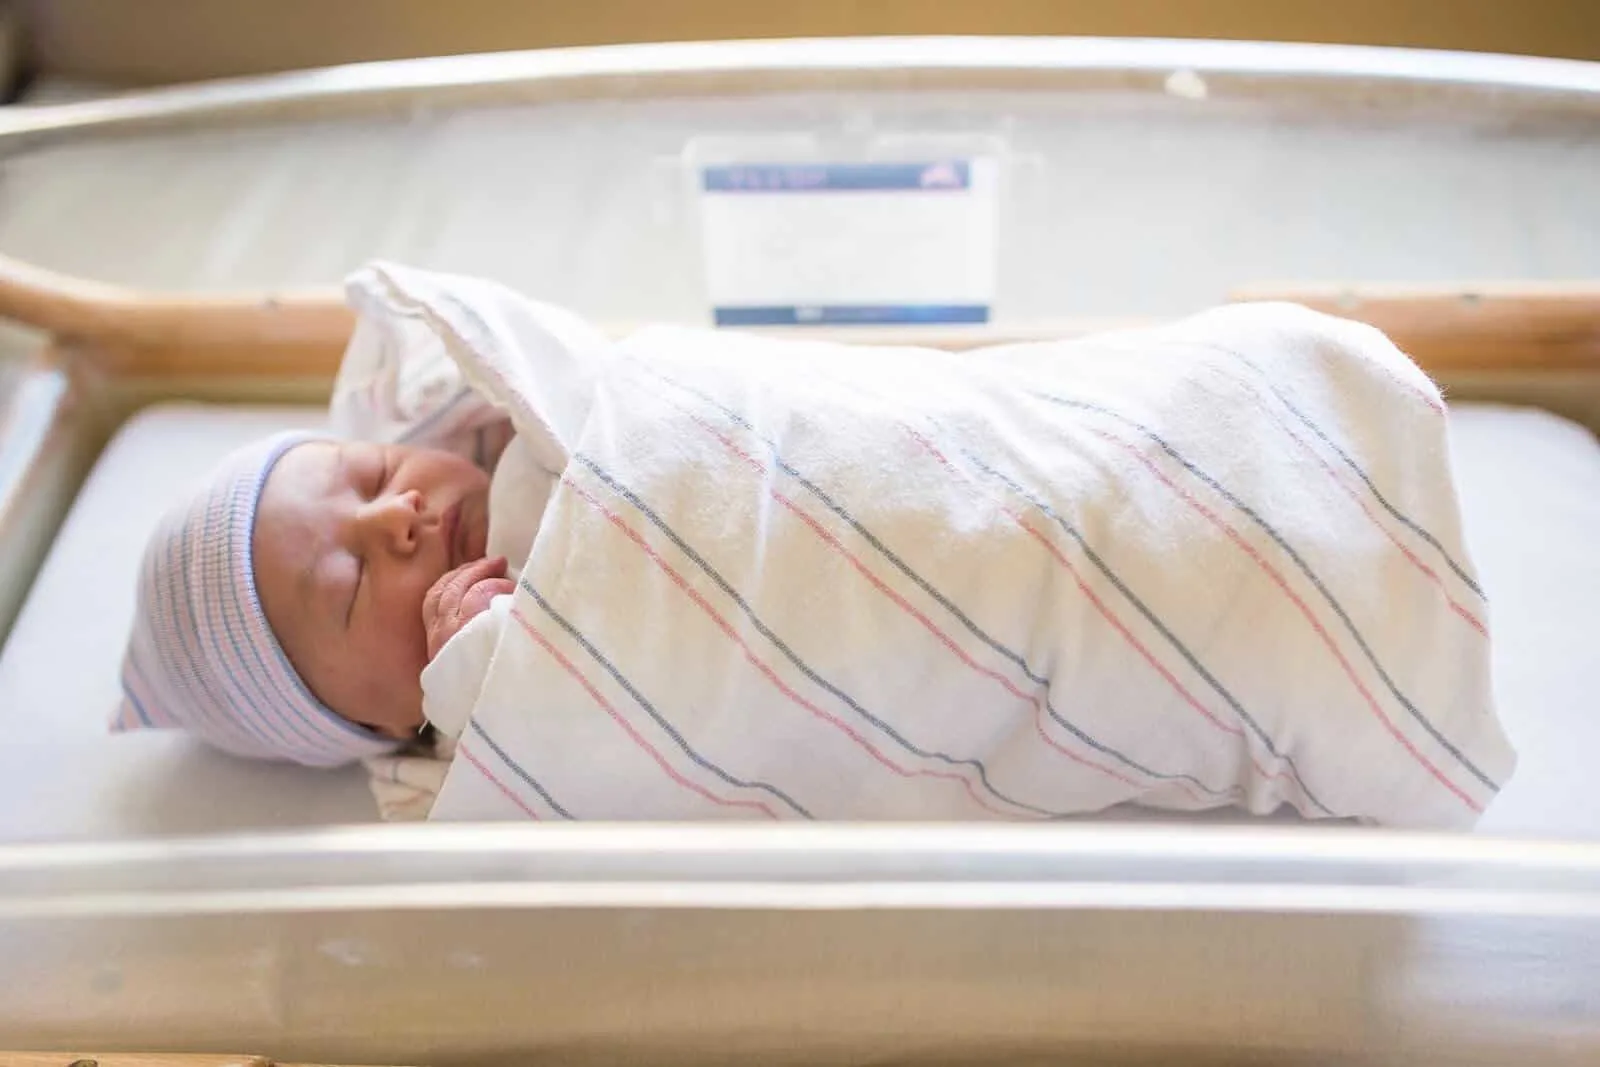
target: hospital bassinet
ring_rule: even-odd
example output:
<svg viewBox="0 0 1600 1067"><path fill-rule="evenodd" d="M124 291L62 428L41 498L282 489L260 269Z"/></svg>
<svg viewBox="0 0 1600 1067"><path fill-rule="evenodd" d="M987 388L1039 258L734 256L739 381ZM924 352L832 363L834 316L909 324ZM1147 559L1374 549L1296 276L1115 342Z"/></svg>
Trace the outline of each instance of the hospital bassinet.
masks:
<svg viewBox="0 0 1600 1067"><path fill-rule="evenodd" d="M890 40L632 47L377 65L17 111L3 118L0 309L12 322L0 439L0 617L15 618L0 663L0 998L0 1046L254 1050L283 1058L451 1062L524 1058L824 1062L1257 1055L1280 1062L1595 1062L1600 1052L1600 809L1585 792L1600 730L1591 676L1600 646L1600 447L1600 313L1600 154L1600 71L1583 64L1346 49L1132 41ZM1499 700L1523 765L1476 835L1450 839L1230 820L1123 820L1012 828L346 827L375 817L361 776L242 765L173 737L104 735L142 537L178 488L234 443L284 425L315 424L349 320L294 295L375 256L492 276L608 323L704 319L693 174L723 159L898 159L953 155L995 158L1001 175L993 326L895 333L939 345L1074 332L1100 321L1173 316L1258 286L1383 325L1449 389L1469 540L1494 604Z"/></svg>

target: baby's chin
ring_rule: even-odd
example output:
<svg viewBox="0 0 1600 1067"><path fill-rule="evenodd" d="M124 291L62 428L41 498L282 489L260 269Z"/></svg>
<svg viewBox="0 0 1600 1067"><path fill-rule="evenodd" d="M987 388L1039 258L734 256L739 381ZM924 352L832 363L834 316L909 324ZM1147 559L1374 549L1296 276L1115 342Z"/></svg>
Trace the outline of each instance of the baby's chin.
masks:
<svg viewBox="0 0 1600 1067"><path fill-rule="evenodd" d="M419 677L416 690L415 705L394 716L384 723L368 726L367 729L394 740L404 742L415 740L426 725L426 720L422 712L422 694L419 671Z"/></svg>
<svg viewBox="0 0 1600 1067"><path fill-rule="evenodd" d="M387 727L379 731L383 735L397 741L404 742L415 741L422 735L427 724L425 719L418 717L414 724Z"/></svg>
<svg viewBox="0 0 1600 1067"><path fill-rule="evenodd" d="M427 722L421 713L421 693L419 680L417 708L414 715L410 713L396 716L391 720L383 723L363 722L336 710L332 709L335 715L354 726L374 734L400 742L414 741L423 730Z"/></svg>

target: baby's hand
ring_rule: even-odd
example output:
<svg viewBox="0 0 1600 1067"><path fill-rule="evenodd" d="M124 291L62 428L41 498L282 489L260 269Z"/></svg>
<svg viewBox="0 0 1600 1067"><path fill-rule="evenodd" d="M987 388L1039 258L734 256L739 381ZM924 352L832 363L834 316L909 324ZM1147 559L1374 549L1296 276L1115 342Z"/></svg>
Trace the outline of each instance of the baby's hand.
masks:
<svg viewBox="0 0 1600 1067"><path fill-rule="evenodd" d="M513 593L516 584L505 576L506 559L495 557L466 563L444 574L428 591L422 605L422 616L426 634L428 659L430 663L445 643L477 615L486 610L495 596Z"/></svg>

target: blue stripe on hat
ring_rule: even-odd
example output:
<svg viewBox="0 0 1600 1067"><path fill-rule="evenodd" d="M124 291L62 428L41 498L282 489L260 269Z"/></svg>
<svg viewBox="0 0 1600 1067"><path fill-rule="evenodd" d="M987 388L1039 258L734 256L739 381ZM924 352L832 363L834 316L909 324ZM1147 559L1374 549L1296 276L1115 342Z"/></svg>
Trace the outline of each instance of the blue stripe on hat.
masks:
<svg viewBox="0 0 1600 1067"><path fill-rule="evenodd" d="M202 492L168 513L154 535L141 568L137 611L122 670L125 702L138 722L119 712L116 729L163 728L168 721L219 748L244 757L330 767L394 751L398 742L346 720L322 704L295 671L267 622L255 584L252 539L260 494L276 462L294 446L317 438L305 433L285 433L240 449L225 459Z"/></svg>

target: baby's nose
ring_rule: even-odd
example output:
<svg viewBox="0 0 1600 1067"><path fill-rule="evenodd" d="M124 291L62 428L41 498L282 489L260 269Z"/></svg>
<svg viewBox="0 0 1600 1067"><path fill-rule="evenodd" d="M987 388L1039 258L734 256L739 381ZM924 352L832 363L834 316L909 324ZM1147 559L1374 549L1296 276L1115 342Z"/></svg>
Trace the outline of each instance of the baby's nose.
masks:
<svg viewBox="0 0 1600 1067"><path fill-rule="evenodd" d="M408 552L415 548L423 518L420 494L413 489L402 493L386 494L372 501L363 509L362 524L369 532L382 538L392 550Z"/></svg>

